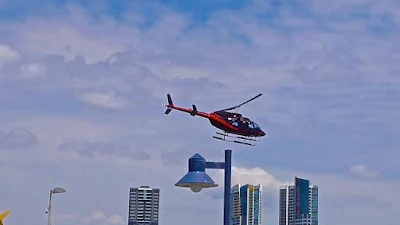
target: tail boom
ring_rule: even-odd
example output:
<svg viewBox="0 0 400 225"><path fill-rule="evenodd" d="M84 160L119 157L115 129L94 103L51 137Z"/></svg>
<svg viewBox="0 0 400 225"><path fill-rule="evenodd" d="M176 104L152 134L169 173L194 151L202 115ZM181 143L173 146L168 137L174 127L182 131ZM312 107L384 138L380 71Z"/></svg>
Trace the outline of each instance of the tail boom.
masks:
<svg viewBox="0 0 400 225"><path fill-rule="evenodd" d="M196 107L194 105L194 109L183 108L181 107L176 106L166 105L167 109L165 112L165 114L169 114L172 110L172 109L191 114L193 116L200 116L205 118L209 118L210 116L210 114L203 112L197 111Z"/></svg>
<svg viewBox="0 0 400 225"><path fill-rule="evenodd" d="M198 111L196 106L194 105L192 105L192 109L185 108L179 107L174 105L171 97L170 94L167 94L168 105L165 105L167 108L165 112L165 114L169 114L172 110L173 109L184 112L191 114L192 116L196 116L197 115L202 117L209 118L210 116L210 114L204 112L200 112Z"/></svg>

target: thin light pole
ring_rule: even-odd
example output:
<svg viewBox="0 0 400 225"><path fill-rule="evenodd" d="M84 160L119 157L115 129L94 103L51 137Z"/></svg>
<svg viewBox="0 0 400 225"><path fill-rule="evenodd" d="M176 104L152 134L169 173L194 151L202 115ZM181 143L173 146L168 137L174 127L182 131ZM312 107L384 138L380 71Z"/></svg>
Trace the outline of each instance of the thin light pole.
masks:
<svg viewBox="0 0 400 225"><path fill-rule="evenodd" d="M230 223L230 206L231 208L230 202L231 182L231 156L232 151L228 149L226 150L225 151L225 161L224 180L224 225L229 225Z"/></svg>
<svg viewBox="0 0 400 225"><path fill-rule="evenodd" d="M50 190L50 195L49 199L48 212L47 210L48 214L48 225L51 225L51 221L52 207L52 198L53 190Z"/></svg>
<svg viewBox="0 0 400 225"><path fill-rule="evenodd" d="M47 208L46 212L48 215L48 225L51 225L52 213L52 196L53 194L57 194L66 192L67 191L63 188L58 187L56 188L55 188L51 190L50 191L49 201L48 210Z"/></svg>

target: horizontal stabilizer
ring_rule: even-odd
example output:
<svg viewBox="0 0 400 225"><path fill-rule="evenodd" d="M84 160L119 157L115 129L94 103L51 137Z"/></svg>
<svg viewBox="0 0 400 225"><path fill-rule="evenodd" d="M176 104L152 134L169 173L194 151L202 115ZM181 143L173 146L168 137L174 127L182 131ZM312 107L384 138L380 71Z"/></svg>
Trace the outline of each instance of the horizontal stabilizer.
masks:
<svg viewBox="0 0 400 225"><path fill-rule="evenodd" d="M169 108L165 111L165 114L169 114L172 110L173 109Z"/></svg>
<svg viewBox="0 0 400 225"><path fill-rule="evenodd" d="M192 105L193 109L191 113L189 113L193 116L197 115L197 111L198 113L197 108L195 105Z"/></svg>

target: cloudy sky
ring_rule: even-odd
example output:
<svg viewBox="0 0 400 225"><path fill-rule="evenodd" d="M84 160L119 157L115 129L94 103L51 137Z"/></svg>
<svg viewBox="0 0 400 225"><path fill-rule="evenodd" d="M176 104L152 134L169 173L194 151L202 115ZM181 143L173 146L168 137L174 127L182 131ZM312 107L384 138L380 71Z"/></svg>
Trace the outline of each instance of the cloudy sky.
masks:
<svg viewBox="0 0 400 225"><path fill-rule="evenodd" d="M223 161L223 149L233 149L234 182L262 184L264 188L264 224L278 224L278 185L293 182L295 175L305 178L320 186L320 223L324 225L350 224L355 225L398 225L400 202L400 163L399 142L400 58L400 2L393 0L370 1L366 0L310 0L306 1L220 0L185 1L171 0L156 1L100 0L94 1L60 0L1 0L0 5L0 152L1 197L0 212L12 207L13 211L5 221L5 225L45 224L49 190L58 186L66 188L67 192L54 197L54 225L127 225L129 187L144 185L161 188L161 225L187 225L222 224L222 187L195 193L173 186L187 171L187 159L197 152L210 161ZM164 115L167 92L171 94L176 105L189 107L194 103L200 111L208 112L232 106L261 93L262 97L240 109L242 113L256 121L268 134L254 147L222 142L211 138L216 130L205 119L174 111L168 115ZM215 181L223 185L221 171L208 171Z"/></svg>

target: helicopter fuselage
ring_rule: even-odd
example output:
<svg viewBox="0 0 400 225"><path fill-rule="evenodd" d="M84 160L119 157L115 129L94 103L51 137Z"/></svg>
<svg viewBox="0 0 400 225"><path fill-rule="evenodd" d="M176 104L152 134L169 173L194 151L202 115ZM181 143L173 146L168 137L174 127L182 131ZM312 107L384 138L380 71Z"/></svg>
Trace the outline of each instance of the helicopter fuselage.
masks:
<svg viewBox="0 0 400 225"><path fill-rule="evenodd" d="M173 104L171 96L168 93L167 96L168 104L166 105L167 109L164 114L169 114L173 109L184 112L188 113L192 116L198 116L209 119L210 123L215 127L225 132L226 133L230 133L246 137L261 137L267 134L253 121L239 113L228 112L228 111L241 105L235 107L217 111L210 113L202 112L198 111L195 105L192 105L192 109L180 107ZM254 99L262 94L260 94L253 98ZM241 104L245 104L246 102Z"/></svg>
<svg viewBox="0 0 400 225"><path fill-rule="evenodd" d="M214 126L220 129L229 133L246 136L253 137L258 137L265 136L265 132L263 132L259 126L253 121L246 117L243 117L242 114L223 111L217 111L210 114L209 119L210 123Z"/></svg>

